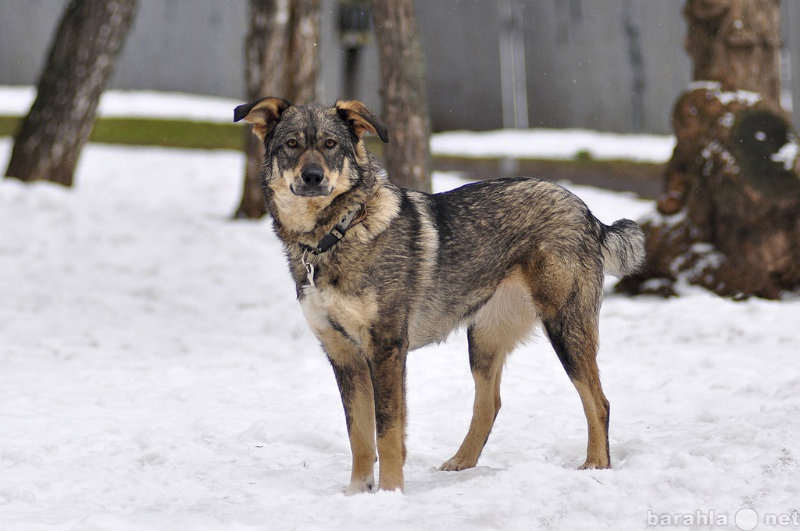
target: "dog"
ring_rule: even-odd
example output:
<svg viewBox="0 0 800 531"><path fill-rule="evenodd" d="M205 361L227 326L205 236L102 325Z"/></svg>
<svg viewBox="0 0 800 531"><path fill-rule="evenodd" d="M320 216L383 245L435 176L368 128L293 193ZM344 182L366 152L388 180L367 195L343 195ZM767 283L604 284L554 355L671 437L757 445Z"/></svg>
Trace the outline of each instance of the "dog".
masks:
<svg viewBox="0 0 800 531"><path fill-rule="evenodd" d="M387 127L360 101L339 101L333 106L312 105L296 106L281 98L267 97L235 108L234 121L246 120L265 148L263 183L267 207L283 245L303 313L331 363L343 404L352 456L351 480L346 493L375 491L374 464L379 461L379 490L404 490L406 407L405 388L407 352L443 340L455 329L465 326L475 390L473 417L462 445L440 470L454 471L475 467L500 408L500 379L506 357L540 323L581 399L588 425L587 457L580 469L610 468L608 433L610 405L602 390L596 360L599 314L605 272L621 277L636 271L644 259L645 237L639 225L625 218L608 226L601 223L578 197L557 184L530 178L499 179L470 184L445 193L430 194L402 189L392 184L365 146L364 135L370 133L388 143Z"/></svg>

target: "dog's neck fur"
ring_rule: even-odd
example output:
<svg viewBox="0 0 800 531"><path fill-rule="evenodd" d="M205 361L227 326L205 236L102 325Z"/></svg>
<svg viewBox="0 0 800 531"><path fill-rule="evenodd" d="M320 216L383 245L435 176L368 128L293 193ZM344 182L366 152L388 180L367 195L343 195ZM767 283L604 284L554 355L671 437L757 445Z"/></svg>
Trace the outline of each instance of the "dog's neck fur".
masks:
<svg viewBox="0 0 800 531"><path fill-rule="evenodd" d="M299 247L315 247L320 240L333 229L342 216L349 211L367 206L371 199L375 196L382 184L377 175L379 167L373 157L369 155L367 164L358 166L360 170L360 179L353 187L335 198L327 205L311 213L315 206L309 204L309 211L311 230L304 227L292 226L287 222L285 214L281 210L280 201L275 191L267 184L265 188L265 196L268 210L273 218L276 233L286 246L295 245Z"/></svg>

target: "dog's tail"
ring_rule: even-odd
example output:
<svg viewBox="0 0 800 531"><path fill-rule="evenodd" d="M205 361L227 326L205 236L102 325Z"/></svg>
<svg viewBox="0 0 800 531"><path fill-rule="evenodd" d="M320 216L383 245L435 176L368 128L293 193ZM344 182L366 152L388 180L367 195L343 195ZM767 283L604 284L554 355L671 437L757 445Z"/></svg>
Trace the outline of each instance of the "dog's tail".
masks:
<svg viewBox="0 0 800 531"><path fill-rule="evenodd" d="M644 233L638 224L628 219L620 219L609 226L603 225L600 240L605 271L616 277L621 278L636 272L644 263L646 251Z"/></svg>

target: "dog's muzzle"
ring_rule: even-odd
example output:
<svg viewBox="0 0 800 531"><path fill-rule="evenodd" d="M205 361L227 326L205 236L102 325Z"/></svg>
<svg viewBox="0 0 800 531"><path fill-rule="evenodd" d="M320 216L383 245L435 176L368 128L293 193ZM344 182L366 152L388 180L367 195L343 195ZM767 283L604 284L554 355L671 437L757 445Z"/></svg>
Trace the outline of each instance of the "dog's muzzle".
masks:
<svg viewBox="0 0 800 531"><path fill-rule="evenodd" d="M307 197L330 195L331 190L323 167L315 163L311 163L302 167L300 174L300 179L296 179L292 187L292 191L297 195Z"/></svg>

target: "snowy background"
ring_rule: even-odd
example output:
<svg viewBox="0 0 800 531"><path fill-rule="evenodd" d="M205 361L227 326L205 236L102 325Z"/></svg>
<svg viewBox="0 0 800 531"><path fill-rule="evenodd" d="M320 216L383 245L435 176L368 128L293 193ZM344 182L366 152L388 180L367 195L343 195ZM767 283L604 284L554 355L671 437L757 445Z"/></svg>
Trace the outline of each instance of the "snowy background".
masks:
<svg viewBox="0 0 800 531"><path fill-rule="evenodd" d="M436 470L455 451L466 431L473 400L464 333L456 334L445 344L411 353L408 371L409 421L405 492L345 497L341 492L349 480L350 455L341 405L330 367L302 317L280 248L269 223L229 220L238 202L244 163L241 153L89 145L81 157L74 189L0 179L0 531L291 530L414 530L643 529L652 524L677 523L680 529L710 518L716 529L736 529L737 520L746 529L749 517L766 530L770 515L800 516L800 301L728 301L688 287L679 299L633 298L608 293L602 310L600 364L605 392L612 404L611 439L613 471L576 471L585 456L586 430L580 400L543 337L511 355L503 380L503 409L477 468L454 474ZM653 204L630 195L571 185L603 221L646 216ZM154 94L115 94L104 112L160 116L160 108L176 108ZM210 101L189 106L222 121L231 119L231 102ZM23 115L27 105L15 90L0 91L0 107ZM461 184L455 175L436 174L435 187L440 190ZM503 141L516 152L532 141L522 134ZM0 138L0 168L6 168L12 142ZM649 141L629 137L630 151L649 152ZM655 138L651 158L664 157L658 151L669 138ZM563 145L565 132L536 142Z"/></svg>

